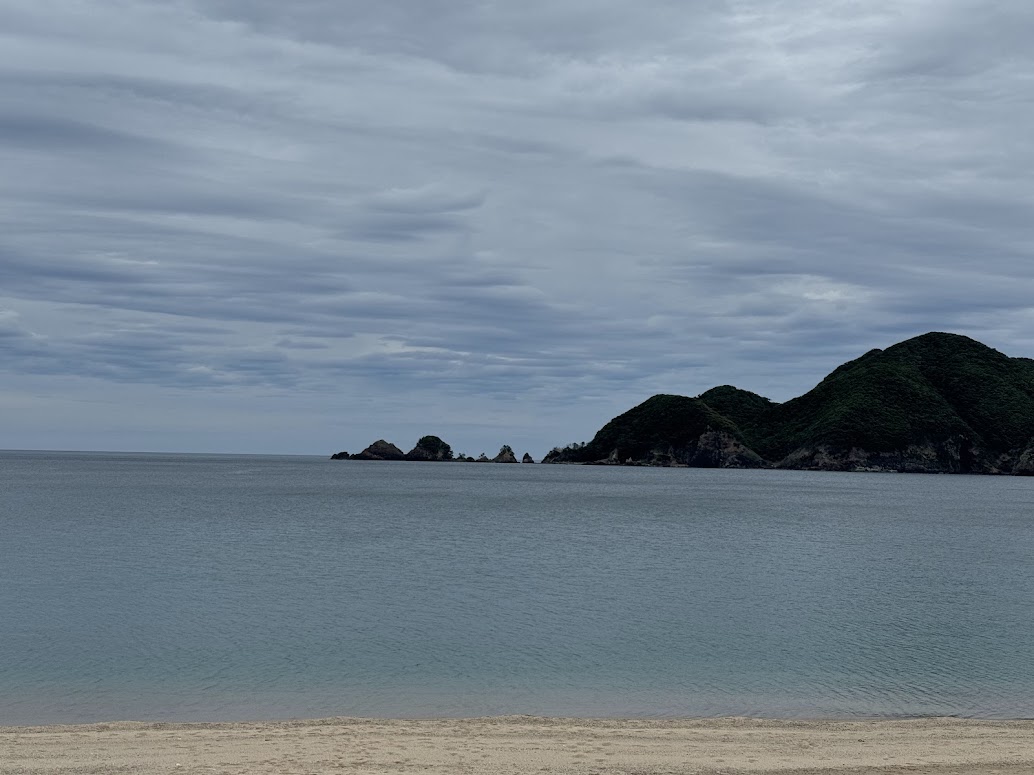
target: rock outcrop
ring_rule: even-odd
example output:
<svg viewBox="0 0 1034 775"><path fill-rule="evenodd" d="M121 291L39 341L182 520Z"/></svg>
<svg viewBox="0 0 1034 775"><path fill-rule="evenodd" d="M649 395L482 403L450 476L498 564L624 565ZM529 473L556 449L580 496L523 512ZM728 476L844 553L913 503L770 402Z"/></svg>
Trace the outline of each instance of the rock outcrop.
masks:
<svg viewBox="0 0 1034 775"><path fill-rule="evenodd" d="M502 445L498 454L491 462L498 463L516 463L518 462L515 455L512 450L508 445Z"/></svg>
<svg viewBox="0 0 1034 775"><path fill-rule="evenodd" d="M910 445L901 450L873 452L857 447L841 449L824 445L800 448L776 464L778 468L802 470L849 471L916 473L998 473L997 469L975 470L963 464L959 447L951 444L936 445L930 443L921 445Z"/></svg>
<svg viewBox="0 0 1034 775"><path fill-rule="evenodd" d="M526 452L523 456L521 462L526 463L534 464L536 462L530 454Z"/></svg>
<svg viewBox="0 0 1034 775"><path fill-rule="evenodd" d="M375 442L361 452L351 456L351 460L363 460L400 461L405 459L405 454L398 447L382 439Z"/></svg>
<svg viewBox="0 0 1034 775"><path fill-rule="evenodd" d="M346 451L342 451L332 455L330 458L332 460L346 460L350 459L350 455Z"/></svg>
<svg viewBox="0 0 1034 775"><path fill-rule="evenodd" d="M756 453L747 447L730 432L708 430L697 439L695 448L687 458L687 465L691 467L712 468L765 468L768 464Z"/></svg>
<svg viewBox="0 0 1034 775"><path fill-rule="evenodd" d="M1034 476L1034 437L1023 451L1019 453L1016 457L1015 463L1011 466L1011 472L1016 475L1025 476Z"/></svg>
<svg viewBox="0 0 1034 775"><path fill-rule="evenodd" d="M424 436L419 439L415 447L405 455L405 459L409 461L453 461L453 452L450 446L437 436Z"/></svg>

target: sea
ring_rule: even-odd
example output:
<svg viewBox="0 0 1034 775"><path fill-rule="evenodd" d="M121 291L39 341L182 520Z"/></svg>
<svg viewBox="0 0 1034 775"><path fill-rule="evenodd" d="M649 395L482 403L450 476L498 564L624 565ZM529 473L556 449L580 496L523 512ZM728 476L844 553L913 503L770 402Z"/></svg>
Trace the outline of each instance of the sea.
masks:
<svg viewBox="0 0 1034 775"><path fill-rule="evenodd" d="M923 716L1034 717L1034 482L1032 478L527 465L361 462L299 456L0 452L0 725L146 720L211 721L335 716L460 717L511 714L592 717L709 717L872 718Z"/></svg>

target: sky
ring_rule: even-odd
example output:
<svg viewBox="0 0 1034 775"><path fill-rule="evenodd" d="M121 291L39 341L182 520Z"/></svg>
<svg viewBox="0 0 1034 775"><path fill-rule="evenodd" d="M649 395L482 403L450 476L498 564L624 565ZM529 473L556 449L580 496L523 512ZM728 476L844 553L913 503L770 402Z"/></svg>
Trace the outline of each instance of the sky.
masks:
<svg viewBox="0 0 1034 775"><path fill-rule="evenodd" d="M1034 53L1034 5L1024 0L640 0L380 0L4 0L0 13L0 448L328 454L386 439L407 450L424 434L438 434L460 452L494 455L502 443L538 458L553 446L587 440L608 420L657 392L693 395L727 383L782 401L805 392L843 361L930 330L963 333L1013 356L1034 357Z"/></svg>

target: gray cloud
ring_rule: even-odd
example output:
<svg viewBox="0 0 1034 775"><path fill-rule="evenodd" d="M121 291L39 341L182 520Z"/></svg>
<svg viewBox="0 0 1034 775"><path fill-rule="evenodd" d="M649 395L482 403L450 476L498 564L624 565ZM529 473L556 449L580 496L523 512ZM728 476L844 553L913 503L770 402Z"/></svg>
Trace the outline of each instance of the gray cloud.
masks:
<svg viewBox="0 0 1034 775"><path fill-rule="evenodd" d="M80 122L47 117L25 116L0 116L0 142L7 147L37 149L53 152L73 153L88 150L159 153L168 149L160 143L138 136Z"/></svg>
<svg viewBox="0 0 1034 775"><path fill-rule="evenodd" d="M536 451L588 436L605 420L658 390L694 394L728 381L781 400L804 391L842 361L925 330L958 330L1015 355L1034 354L1032 255L1030 105L1023 99L1034 71L1028 44L1034 14L1026 4L800 2L531 2L214 2L16 3L0 8L0 235L0 363L29 403L43 408L7 445L132 445L324 452L397 432L399 444L431 431L472 452L510 441ZM165 425L146 437L112 413L78 417L76 397L114 393L142 419L187 412L206 421ZM57 415L80 435L66 440L49 423Z"/></svg>

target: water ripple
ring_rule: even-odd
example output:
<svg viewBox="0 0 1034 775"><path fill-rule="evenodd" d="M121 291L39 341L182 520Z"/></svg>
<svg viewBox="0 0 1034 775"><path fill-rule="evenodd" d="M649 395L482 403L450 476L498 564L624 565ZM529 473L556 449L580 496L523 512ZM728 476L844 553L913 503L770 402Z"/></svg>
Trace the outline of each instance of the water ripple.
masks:
<svg viewBox="0 0 1034 775"><path fill-rule="evenodd" d="M5 505L0 515L0 645L0 724L88 721L118 718L197 719L332 715L461 715L529 713L564 715L959 716L1034 716L1034 482L1016 479L558 467L335 463L313 458L1 454L0 483Z"/></svg>

